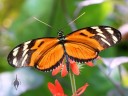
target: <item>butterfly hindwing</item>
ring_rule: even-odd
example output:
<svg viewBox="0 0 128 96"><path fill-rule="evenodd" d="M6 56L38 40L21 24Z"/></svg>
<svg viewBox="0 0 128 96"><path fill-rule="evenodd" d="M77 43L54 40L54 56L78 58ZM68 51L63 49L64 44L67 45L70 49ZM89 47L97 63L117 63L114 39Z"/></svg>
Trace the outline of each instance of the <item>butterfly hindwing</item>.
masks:
<svg viewBox="0 0 128 96"><path fill-rule="evenodd" d="M66 39L66 41L65 45L66 51L70 58L75 60L78 61L86 61L91 60L97 57L99 52L104 49L109 47L117 43L121 40L121 35L119 31L114 28L107 26L97 26L93 27L89 27L81 29L80 29L69 34L67 36L65 39Z"/></svg>
<svg viewBox="0 0 128 96"><path fill-rule="evenodd" d="M33 66L34 66L40 70L45 71L49 71L55 68L59 65L63 58L63 54L64 54L63 48L61 44L58 44L59 40L56 38L43 38L39 39L35 39L30 41L28 41L24 43L19 45L12 50L8 56L8 60L9 64L16 67ZM61 51L58 51L59 50ZM57 54L59 55L56 55Z"/></svg>
<svg viewBox="0 0 128 96"><path fill-rule="evenodd" d="M75 43L73 42L67 42L69 43L65 43L65 45L66 51L70 59L74 60L78 62L82 62L89 61L97 57L99 51L98 50L93 48L93 47L80 43L76 42Z"/></svg>

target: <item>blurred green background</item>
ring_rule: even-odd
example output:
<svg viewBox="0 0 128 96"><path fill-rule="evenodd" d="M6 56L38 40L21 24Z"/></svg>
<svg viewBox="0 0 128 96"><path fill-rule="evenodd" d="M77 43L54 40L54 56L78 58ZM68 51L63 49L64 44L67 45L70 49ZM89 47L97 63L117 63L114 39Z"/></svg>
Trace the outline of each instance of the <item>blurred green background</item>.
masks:
<svg viewBox="0 0 128 96"><path fill-rule="evenodd" d="M128 14L124 11L125 14L121 14L122 10L120 7L121 6L128 8L127 6L128 6L127 0L105 0L107 1L101 0L98 1L105 1L100 3L96 3L97 0L0 0L0 72L2 73L8 71L12 71L16 69L12 67L11 67L6 60L7 56L11 50L13 48L17 45L28 40L44 37L52 37L57 36L57 34L58 30L64 27L63 31L65 35L77 29L83 28L88 26L105 25L111 26L117 28L117 29L128 21ZM110 80L99 70L97 66L93 67L83 66L85 67L81 70L81 74L78 76L76 76L76 80L77 88L81 86L86 82L88 82L90 86L87 89L83 96L107 96L108 92L115 88ZM70 94L69 96L71 95L71 91L70 84L68 76L64 78L62 78L58 75L53 77L50 72L46 73L36 70L33 67L32 70L34 70L39 74L40 74L44 76L44 83L37 88L35 89L29 90L24 93L21 94L21 96L50 96L51 94L48 89L47 87L47 83L52 81L53 82L57 77L61 83L63 87L66 94ZM111 57L124 56L122 55L128 56L128 44L125 40L121 42L121 43L102 52L100 54L101 57ZM45 22L52 26L54 28L50 28L34 19L33 17L36 17L44 22ZM73 23L70 25L67 24L83 13L84 12L85 12L85 14ZM84 1L91 1L95 3L92 3L86 4L86 2ZM122 49L125 45L126 50L122 50ZM128 67L125 63L125 68L127 68ZM128 85L121 85L127 87L128 87ZM37 81L38 83L38 78Z"/></svg>

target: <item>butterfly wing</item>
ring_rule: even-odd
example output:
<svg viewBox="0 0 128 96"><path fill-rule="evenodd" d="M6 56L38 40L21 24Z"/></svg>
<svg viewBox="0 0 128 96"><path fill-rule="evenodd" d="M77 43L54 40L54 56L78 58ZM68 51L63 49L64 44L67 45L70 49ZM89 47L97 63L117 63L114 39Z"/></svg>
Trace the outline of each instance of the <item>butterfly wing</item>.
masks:
<svg viewBox="0 0 128 96"><path fill-rule="evenodd" d="M38 39L33 39L35 40L28 41L24 43L19 45L12 50L8 56L8 61L10 65L17 67L31 66L35 66L38 69L44 71L48 71L52 70L58 66L59 66L60 62L62 62L63 57L64 53L63 48L61 44L58 44L59 40L56 38L42 38Z"/></svg>
<svg viewBox="0 0 128 96"><path fill-rule="evenodd" d="M97 57L99 52L104 49L109 47L117 43L121 40L121 33L117 30L114 28L107 26L98 26L94 27L89 27L85 28L75 31L74 32L67 35L65 39L66 39L66 41L65 45L66 51L70 58L74 60L79 62L83 62L91 60Z"/></svg>

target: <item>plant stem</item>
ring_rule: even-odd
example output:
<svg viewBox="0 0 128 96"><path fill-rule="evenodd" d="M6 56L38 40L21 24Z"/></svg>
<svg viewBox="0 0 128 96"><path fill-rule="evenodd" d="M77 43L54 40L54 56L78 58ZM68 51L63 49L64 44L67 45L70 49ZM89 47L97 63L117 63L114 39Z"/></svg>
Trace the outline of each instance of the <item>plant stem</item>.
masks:
<svg viewBox="0 0 128 96"><path fill-rule="evenodd" d="M70 71L69 70L69 74L71 85L73 95L76 91L76 87L75 78L74 74Z"/></svg>

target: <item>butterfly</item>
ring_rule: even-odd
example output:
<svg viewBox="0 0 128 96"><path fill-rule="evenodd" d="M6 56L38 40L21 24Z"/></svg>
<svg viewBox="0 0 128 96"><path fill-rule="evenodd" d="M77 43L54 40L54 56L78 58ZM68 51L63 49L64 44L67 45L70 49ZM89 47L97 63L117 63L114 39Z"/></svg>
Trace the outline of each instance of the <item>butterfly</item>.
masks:
<svg viewBox="0 0 128 96"><path fill-rule="evenodd" d="M24 67L26 66L35 67L40 70L43 71L50 71L56 68L61 64L64 59L66 59L66 63L67 67L69 67L69 63L68 58L77 62L87 62L94 59L98 56L99 52L109 47L118 43L121 39L121 33L116 29L112 27L108 26L94 26L92 27L88 27L80 29L68 34L69 35L64 36L63 32L61 31L58 32L58 37L47 37L35 39L25 42L15 47L9 54L7 58L9 64L15 67Z"/></svg>

